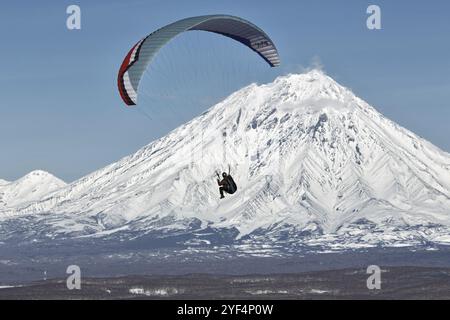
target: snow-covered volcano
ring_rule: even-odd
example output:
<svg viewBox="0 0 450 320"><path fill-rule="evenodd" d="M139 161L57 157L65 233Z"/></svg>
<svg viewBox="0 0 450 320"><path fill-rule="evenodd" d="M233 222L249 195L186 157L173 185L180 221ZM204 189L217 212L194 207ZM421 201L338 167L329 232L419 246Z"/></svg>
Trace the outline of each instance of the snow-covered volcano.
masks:
<svg viewBox="0 0 450 320"><path fill-rule="evenodd" d="M284 241L292 243L300 241L370 244L416 243L425 241L450 242L450 155L384 117L368 104L319 70L303 74L294 74L277 78L273 83L262 85L253 84L236 92L198 117L131 155L48 195L44 200L0 209L2 223L26 216L41 226L34 231L49 237L96 236L137 238L146 235L168 236L172 234L190 234L192 238L203 238L212 231L218 234L228 231L236 241ZM228 171L228 166L239 187L237 193L219 201L215 170Z"/></svg>

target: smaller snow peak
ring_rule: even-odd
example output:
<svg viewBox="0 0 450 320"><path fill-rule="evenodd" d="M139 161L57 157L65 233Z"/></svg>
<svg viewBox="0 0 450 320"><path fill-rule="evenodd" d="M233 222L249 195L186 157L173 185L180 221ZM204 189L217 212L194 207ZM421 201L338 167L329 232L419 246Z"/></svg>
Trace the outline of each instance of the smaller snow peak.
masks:
<svg viewBox="0 0 450 320"><path fill-rule="evenodd" d="M51 174L45 171L41 170L35 170L26 175L31 176L46 176L51 175Z"/></svg>
<svg viewBox="0 0 450 320"><path fill-rule="evenodd" d="M47 172L41 170L37 170L29 173L23 177L15 181L2 186L2 191L0 194L0 209L10 208L22 206L42 199L50 193L66 186L66 183Z"/></svg>
<svg viewBox="0 0 450 320"><path fill-rule="evenodd" d="M0 180L0 186L6 185L10 183L11 182L1 179Z"/></svg>
<svg viewBox="0 0 450 320"><path fill-rule="evenodd" d="M40 178L54 177L53 175L48 172L41 170L34 170L27 174L23 177L21 178L23 179Z"/></svg>
<svg viewBox="0 0 450 320"><path fill-rule="evenodd" d="M66 183L60 179L56 177L50 173L42 170L34 170L24 176L16 181L18 183L54 183L61 187L65 185L66 185Z"/></svg>

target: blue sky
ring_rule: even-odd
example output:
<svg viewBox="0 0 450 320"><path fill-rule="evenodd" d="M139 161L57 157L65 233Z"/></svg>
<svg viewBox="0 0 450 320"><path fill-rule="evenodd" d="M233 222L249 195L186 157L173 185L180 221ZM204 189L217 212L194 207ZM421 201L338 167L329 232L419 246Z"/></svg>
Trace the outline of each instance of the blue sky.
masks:
<svg viewBox="0 0 450 320"><path fill-rule="evenodd" d="M369 1L357 0L335 1L255 1L145 1L139 0L117 1L18 1L3 4L0 13L0 35L3 43L0 64L1 103L0 108L0 179L14 180L34 169L46 170L67 181L72 181L137 150L200 112L203 107L250 81L266 82L281 74L298 71L309 66L314 59L320 59L327 73L371 104L388 117L444 149L450 152L450 22L448 18L450 1ZM148 91L162 91L168 96L185 91L194 91L184 109L175 101L172 109L159 107L156 102L145 112L150 118L139 112L124 107L116 90L117 69L130 47L142 37L161 26L184 17L215 13L226 13L246 18L264 29L276 43L282 59L282 68L268 71L256 55L228 42L202 35L190 35L175 41L156 65L162 75L166 65L179 72L165 73L166 79L155 84L158 69L147 82ZM371 31L366 28L366 9L370 3L380 5L382 12L382 30ZM80 5L82 12L82 30L70 31L66 28L66 7L71 4ZM200 82L204 88L189 80L193 68L183 68L190 56L205 63L205 70L200 72L207 81ZM216 45L209 53L196 54L196 44L200 51L210 39ZM173 76L178 90L168 87ZM176 52L182 49L190 53L179 57ZM243 72L240 64L245 63L250 71ZM229 44L232 48L226 55L222 52ZM213 75L225 78L221 84ZM195 100L203 102L193 108Z"/></svg>

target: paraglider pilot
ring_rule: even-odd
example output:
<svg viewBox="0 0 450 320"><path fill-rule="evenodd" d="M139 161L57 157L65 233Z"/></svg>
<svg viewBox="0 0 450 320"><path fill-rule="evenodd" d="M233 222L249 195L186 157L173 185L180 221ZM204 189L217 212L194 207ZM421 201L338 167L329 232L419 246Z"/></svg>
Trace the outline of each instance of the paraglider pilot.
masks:
<svg viewBox="0 0 450 320"><path fill-rule="evenodd" d="M222 175L223 179L221 181L218 172L217 174L218 178L217 181L219 186L220 198L221 199L225 198L224 197L224 192L228 193L229 194L233 194L237 191L237 187L232 177L229 173L223 172Z"/></svg>

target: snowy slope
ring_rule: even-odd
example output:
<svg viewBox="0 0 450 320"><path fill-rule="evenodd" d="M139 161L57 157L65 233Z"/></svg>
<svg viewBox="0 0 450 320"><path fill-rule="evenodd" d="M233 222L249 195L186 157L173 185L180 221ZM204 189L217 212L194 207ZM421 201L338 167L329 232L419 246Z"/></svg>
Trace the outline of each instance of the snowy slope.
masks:
<svg viewBox="0 0 450 320"><path fill-rule="evenodd" d="M64 182L45 171L36 170L13 182L9 182L4 180L0 180L0 210L4 210L4 209L23 205L40 200L46 195L67 185Z"/></svg>
<svg viewBox="0 0 450 320"><path fill-rule="evenodd" d="M253 84L236 92L198 117L131 155L46 196L43 200L25 205L21 203L0 211L4 220L31 214L55 234L108 236L126 232L128 237L136 237L157 230L165 234L206 230L236 230L236 239L303 239L305 234L316 235L311 241L336 241L336 237L354 238L359 243L369 242L374 243L415 239L445 242L450 241L448 230L450 226L450 155L386 118L369 105L319 70L303 74L294 74L278 78L272 83L261 85ZM238 193L219 202L215 170L228 170L228 164L238 185ZM52 214L50 221L47 212Z"/></svg>

